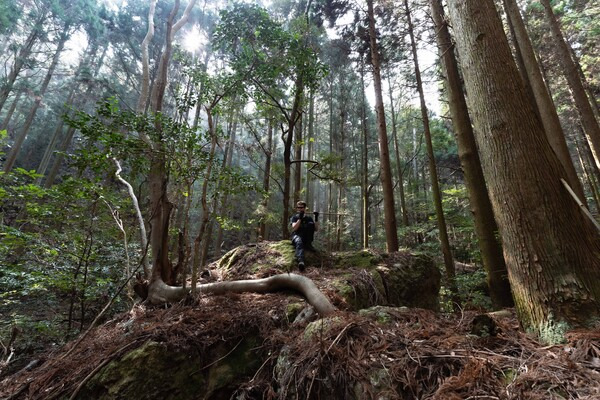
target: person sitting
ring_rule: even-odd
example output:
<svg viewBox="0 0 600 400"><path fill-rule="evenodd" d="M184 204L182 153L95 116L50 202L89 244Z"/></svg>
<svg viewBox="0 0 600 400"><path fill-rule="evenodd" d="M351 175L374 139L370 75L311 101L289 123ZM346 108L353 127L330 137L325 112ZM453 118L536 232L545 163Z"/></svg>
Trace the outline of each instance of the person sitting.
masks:
<svg viewBox="0 0 600 400"><path fill-rule="evenodd" d="M291 226L292 230L291 237L291 241L295 248L295 255L300 271L305 271L304 249L314 251L312 244L314 238L314 234L318 229L319 226L318 221L319 212L314 212L313 214L315 218L314 220L309 216L305 215L306 207L306 202L302 201L298 201L296 205L296 213L291 218Z"/></svg>

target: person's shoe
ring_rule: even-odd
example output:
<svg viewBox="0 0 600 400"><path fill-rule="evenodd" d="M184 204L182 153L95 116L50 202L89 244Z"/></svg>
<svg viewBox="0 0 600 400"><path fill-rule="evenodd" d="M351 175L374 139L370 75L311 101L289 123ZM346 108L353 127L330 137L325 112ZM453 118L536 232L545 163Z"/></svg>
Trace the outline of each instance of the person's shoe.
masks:
<svg viewBox="0 0 600 400"><path fill-rule="evenodd" d="M305 270L305 263L301 261L301 262L298 263L299 270L302 272L306 271Z"/></svg>

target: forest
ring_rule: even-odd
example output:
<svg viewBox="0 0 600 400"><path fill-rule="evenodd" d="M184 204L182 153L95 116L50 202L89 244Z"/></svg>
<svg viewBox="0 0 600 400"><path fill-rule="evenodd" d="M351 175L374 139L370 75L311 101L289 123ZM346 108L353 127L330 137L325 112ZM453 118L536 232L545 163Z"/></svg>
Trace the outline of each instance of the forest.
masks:
<svg viewBox="0 0 600 400"><path fill-rule="evenodd" d="M265 399L599 399L600 387L600 3L590 0L101 0L0 0L0 398L13 399ZM318 228L304 256L289 239L303 235L293 222L306 217Z"/></svg>

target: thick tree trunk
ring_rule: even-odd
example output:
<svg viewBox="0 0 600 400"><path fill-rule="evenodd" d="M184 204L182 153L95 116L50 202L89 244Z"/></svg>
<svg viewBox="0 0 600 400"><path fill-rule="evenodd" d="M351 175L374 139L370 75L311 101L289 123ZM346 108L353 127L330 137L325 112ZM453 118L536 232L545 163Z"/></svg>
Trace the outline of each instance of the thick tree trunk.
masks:
<svg viewBox="0 0 600 400"><path fill-rule="evenodd" d="M69 37L69 28L67 25L64 29L64 33L61 35L51 63L33 104L28 114L23 127L20 133L11 148L4 165L4 172L7 173L11 171L15 163L20 150L32 124L38 109L44 96L59 60L61 54L64 48L65 43Z"/></svg>
<svg viewBox="0 0 600 400"><path fill-rule="evenodd" d="M571 52L569 46L563 37L562 32L557 19L554 14L549 0L539 0L544 8L547 21L548 22L564 73L571 91L574 101L580 115L582 125L589 141L596 163L600 168L600 127L598 122L595 118L593 110L583 85L577 66L571 57Z"/></svg>
<svg viewBox="0 0 600 400"><path fill-rule="evenodd" d="M393 187L388 145L388 141L383 101L381 77L380 72L381 69L379 51L376 40L375 21L373 6L373 0L367 0L369 25L369 32L374 82L377 120L379 139L379 146L381 170L381 177L383 193L383 201L385 221L386 245L388 253L397 251L399 246L395 210Z"/></svg>
<svg viewBox="0 0 600 400"><path fill-rule="evenodd" d="M508 273L502 252L502 248L498 240L498 231L482 170L471 122L462 88L457 64L441 0L431 0L432 12L440 55L445 72L448 97L448 102L457 141L459 158L463 169L476 231L483 264L487 274L487 281L493 306L497 309L514 306L508 279Z"/></svg>
<svg viewBox="0 0 600 400"><path fill-rule="evenodd" d="M329 316L336 312L336 308L309 278L300 275L292 274L279 274L267 278L252 280L246 280L212 283L201 285L198 288L200 293L217 295L229 293L239 293L248 292L265 293L286 290L291 290L296 291L302 294L310 305L323 317ZM148 300L153 304L160 304L179 301L188 295L189 290L179 287L169 286L160 281L154 281L149 288L149 295Z"/></svg>
<svg viewBox="0 0 600 400"><path fill-rule="evenodd" d="M436 164L434 154L429 121L428 110L426 105L417 54L417 50L410 10L408 4L408 0L404 0L405 11L408 23L408 30L411 44L417 88L420 99L420 107L423 124L427 150L430 174L432 194L435 208L440 242L444 260L446 275L451 291L456 294L455 272L455 268L450 246L442 203Z"/></svg>
<svg viewBox="0 0 600 400"><path fill-rule="evenodd" d="M150 221L151 229L150 240L152 251L152 272L151 283L160 280L167 283L174 282L173 270L169 260L168 237L170 215L172 206L168 199L167 189L168 185L167 164L164 145L162 141L162 128L157 121L155 128L158 134L158 139L153 143L150 153L150 169L148 177L150 196ZM166 29L165 47L159 62L157 76L150 97L150 111L155 114L162 112L164 96L168 81L168 67L172 50L172 43L175 35L187 21L196 0L190 0L181 18L174 24L174 20L179 8L179 0L176 0L168 18Z"/></svg>
<svg viewBox="0 0 600 400"><path fill-rule="evenodd" d="M536 117L522 85L497 13L493 0L450 0L450 15L463 70L469 104L473 112L476 137L495 215L499 226L514 299L520 321L527 330L536 332L547 340L552 340L552 335L561 336L567 326L585 326L594 323L600 316L600 235L578 207L560 181L567 175L548 142L542 124Z"/></svg>
<svg viewBox="0 0 600 400"><path fill-rule="evenodd" d="M586 203L584 193L568 149L564 133L562 129L556 108L544 82L531 42L517 5L516 0L504 0L507 15L514 29L517 46L522 57L525 70L539 113L539 115L550 144L561 162L566 171L569 183L582 202Z"/></svg>

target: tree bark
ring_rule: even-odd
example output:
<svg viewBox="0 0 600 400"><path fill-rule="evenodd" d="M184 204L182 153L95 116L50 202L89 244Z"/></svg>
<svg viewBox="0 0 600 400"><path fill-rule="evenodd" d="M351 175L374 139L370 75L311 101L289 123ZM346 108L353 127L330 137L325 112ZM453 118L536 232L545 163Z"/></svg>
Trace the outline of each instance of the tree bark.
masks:
<svg viewBox="0 0 600 400"><path fill-rule="evenodd" d="M148 20L148 30L142 42L141 47L142 66L141 89L136 108L137 113L143 113L146 107L149 91L150 84L149 71L149 59L148 50L149 44L154 35L154 16L157 0L151 0L149 7Z"/></svg>
<svg viewBox="0 0 600 400"><path fill-rule="evenodd" d="M370 216L369 209L370 205L369 196L369 181L368 158L369 134L369 130L367 125L366 110L365 85L364 82L364 64L363 57L361 54L361 66L360 70L361 84L361 123L363 144L362 149L362 165L361 188L361 198L362 202L361 207L361 228L362 245L364 249L368 249L369 245L370 223L369 224Z"/></svg>
<svg viewBox="0 0 600 400"><path fill-rule="evenodd" d="M204 240L208 242L209 238L204 236L210 220L210 211L208 205L207 199L209 182L211 178L213 164L217 141L217 136L212 116L213 110L210 106L206 108L209 131L211 139L211 145L209 153L209 158L205 172L201 195L202 217L199 232L194 242L194 252L192 270L192 293L196 292L198 273L199 268L201 265L201 253L200 246Z"/></svg>
<svg viewBox="0 0 600 400"><path fill-rule="evenodd" d="M390 102L390 108L392 120L392 131L397 167L398 182L397 183L400 200L402 215L402 219L404 227L409 226L408 212L406 205L404 186L404 181L402 163L400 156L398 139L397 128L397 122L395 110L390 76L388 73L388 86Z"/></svg>
<svg viewBox="0 0 600 400"><path fill-rule="evenodd" d="M171 208L167 193L168 179L166 167L167 163L162 135L162 128L157 120L155 127L158 134L158 140L151 144L152 148L150 154L150 169L148 177L150 196L150 213L152 260L152 272L151 283L160 280L169 284L174 281L173 272L169 261L168 246L168 231ZM168 80L168 67L172 50L172 43L175 35L188 20L191 10L195 4L196 0L191 0L180 19L174 23L174 19L179 8L179 0L176 0L167 20L165 46L159 62L157 76L150 97L150 109L152 113L157 114L162 112L163 100Z"/></svg>
<svg viewBox="0 0 600 400"><path fill-rule="evenodd" d="M432 12L440 55L445 73L445 81L449 107L458 145L458 154L464 174L480 250L484 268L487 274L487 281L493 306L496 309L513 306L507 269L502 252L502 248L497 236L498 230L483 173L467 106L463 91L453 47L441 0L431 0Z"/></svg>
<svg viewBox="0 0 600 400"><path fill-rule="evenodd" d="M273 136L273 122L269 119L267 123L268 124L267 133L267 152L265 152L265 165L263 181L263 190L267 194L263 199L262 204L263 212L266 214L268 207L269 196L268 195L270 188L271 159L272 158ZM266 223L263 216L261 220L259 228L259 238L266 240L267 238L267 234Z"/></svg>
<svg viewBox="0 0 600 400"><path fill-rule="evenodd" d="M562 68L569 86L577 109L580 115L581 122L591 147L596 163L600 168L600 126L595 118L593 110L587 95L576 65L571 56L570 48L563 36L558 20L554 14L549 0L539 0L544 8L547 21L549 25Z"/></svg>
<svg viewBox="0 0 600 400"><path fill-rule="evenodd" d="M303 164L299 161L302 160L303 139L302 130L302 109L299 113L298 125L295 131L295 155L294 155L296 163L294 170L294 203L295 203L301 200L302 182L302 168Z"/></svg>
<svg viewBox="0 0 600 400"><path fill-rule="evenodd" d="M518 316L525 329L538 333L543 339L552 340L552 335L561 336L567 326L587 326L600 318L600 235L583 214L560 181L567 176L547 140L543 128L527 98L515 65L493 0L450 0L449 4L450 16L463 69L469 105L472 110L476 139L480 152L483 171L488 183L490 197L500 230L510 280Z"/></svg>
<svg viewBox="0 0 600 400"><path fill-rule="evenodd" d="M388 141L382 92L381 75L380 73L381 67L379 51L376 39L375 20L373 6L373 0L367 0L368 9L369 33L375 93L375 97L379 140L379 146L381 169L381 178L383 193L383 201L385 221L386 245L388 253L397 251L399 246L396 219L392 178L388 145Z"/></svg>
<svg viewBox="0 0 600 400"><path fill-rule="evenodd" d="M284 144L284 188L283 193L282 238L287 239L289 235L289 223L291 180L291 150L293 142L295 125L299 117L301 103L304 87L303 78L298 74L295 81L295 93L291 111L287 121L288 124L287 131L282 137Z"/></svg>
<svg viewBox="0 0 600 400"><path fill-rule="evenodd" d="M439 233L439 237L444 260L446 275L451 291L456 295L455 268L453 258L451 251L443 209L436 164L434 154L429 121L428 110L426 105L417 54L417 50L410 10L408 4L408 0L404 0L405 11L408 23L408 30L411 44L417 89L420 97L420 106L426 142L431 182L431 188L436 214Z"/></svg>
<svg viewBox="0 0 600 400"><path fill-rule="evenodd" d="M584 192L573 163L560 122L556 108L544 82L531 42L517 5L516 0L504 0L505 8L508 17L514 29L517 46L522 57L527 79L529 83L539 112L539 116L543 125L550 144L563 165L567 174L569 184L581 200L586 203Z"/></svg>

